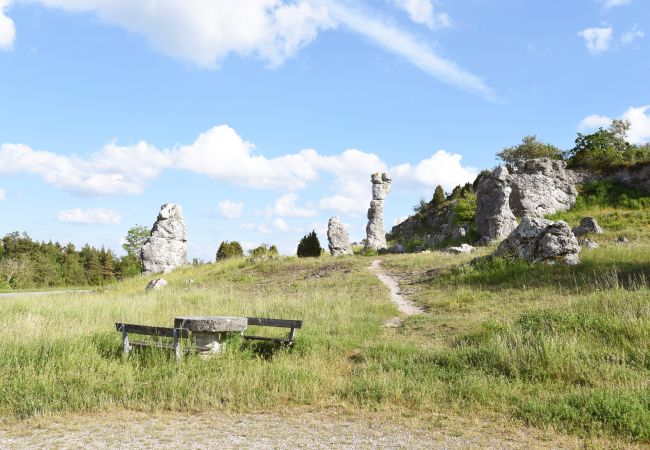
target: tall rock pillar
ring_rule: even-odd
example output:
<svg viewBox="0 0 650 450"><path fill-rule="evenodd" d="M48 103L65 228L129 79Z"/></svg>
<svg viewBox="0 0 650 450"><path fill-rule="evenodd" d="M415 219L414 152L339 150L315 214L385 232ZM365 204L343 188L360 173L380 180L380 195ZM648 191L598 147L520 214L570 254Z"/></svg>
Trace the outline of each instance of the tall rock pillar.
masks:
<svg viewBox="0 0 650 450"><path fill-rule="evenodd" d="M141 250L141 257L143 270L143 274L160 273L166 273L170 272L176 268L187 264L187 250L186 227L182 215L180 206L173 204L163 204L156 220L149 237L145 242Z"/></svg>
<svg viewBox="0 0 650 450"><path fill-rule="evenodd" d="M391 178L385 173L375 173L371 175L372 189L372 198L368 212L368 223L366 228L367 236L365 247L367 249L378 250L387 248L383 217L384 209L384 202L391 189Z"/></svg>

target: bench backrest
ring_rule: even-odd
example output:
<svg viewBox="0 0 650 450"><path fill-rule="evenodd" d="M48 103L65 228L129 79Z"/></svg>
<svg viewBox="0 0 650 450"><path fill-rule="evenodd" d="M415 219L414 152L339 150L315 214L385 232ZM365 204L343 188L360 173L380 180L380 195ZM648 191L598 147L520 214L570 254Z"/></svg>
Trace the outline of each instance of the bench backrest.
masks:
<svg viewBox="0 0 650 450"><path fill-rule="evenodd" d="M135 334L168 337L174 337L175 329L179 338L189 338L189 330L181 328L176 328L159 327L140 325L121 323L115 323L117 331L124 331Z"/></svg>
<svg viewBox="0 0 650 450"><path fill-rule="evenodd" d="M286 328L299 329L302 327L302 320L273 319L269 318L265 318L247 317L249 327L250 326L266 326Z"/></svg>

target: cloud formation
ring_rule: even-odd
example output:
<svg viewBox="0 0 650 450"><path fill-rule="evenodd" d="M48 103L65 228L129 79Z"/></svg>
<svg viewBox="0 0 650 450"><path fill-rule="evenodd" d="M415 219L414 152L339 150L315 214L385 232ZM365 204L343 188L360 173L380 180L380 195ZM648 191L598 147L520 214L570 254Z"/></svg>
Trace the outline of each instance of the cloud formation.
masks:
<svg viewBox="0 0 650 450"><path fill-rule="evenodd" d="M15 38L16 31L15 30L15 25L12 19L6 15L6 9L8 9L9 4L9 0L0 0L0 50L7 50L12 48Z"/></svg>
<svg viewBox="0 0 650 450"><path fill-rule="evenodd" d="M452 24L447 13L436 13L434 9L434 5L432 0L391 0L391 3L397 7L405 11L413 22L424 25L432 29L443 27L448 27Z"/></svg>
<svg viewBox="0 0 650 450"><path fill-rule="evenodd" d="M630 121L630 126L627 137L628 142L639 145L650 143L650 115L648 112L650 105L638 107L631 107L622 114L619 119ZM608 126L612 123L612 118L600 115L591 115L583 118L578 127L579 131L585 131Z"/></svg>
<svg viewBox="0 0 650 450"><path fill-rule="evenodd" d="M6 192L4 188L0 188L0 201L5 201L6 199Z"/></svg>
<svg viewBox="0 0 650 450"><path fill-rule="evenodd" d="M603 8L606 10L616 7L628 4L632 1L630 0L603 0Z"/></svg>
<svg viewBox="0 0 650 450"><path fill-rule="evenodd" d="M57 212L57 218L60 222L79 224L93 224L116 225L120 225L122 218L120 214L115 211L101 208L93 209L86 209L77 208Z"/></svg>
<svg viewBox="0 0 650 450"><path fill-rule="evenodd" d="M623 45L629 45L633 43L638 39L642 39L645 35L643 31L638 29L636 26L630 30L624 33L621 36L620 40Z"/></svg>
<svg viewBox="0 0 650 450"><path fill-rule="evenodd" d="M244 205L242 202L234 202L229 200L226 200L218 202L218 208L220 216L226 219L230 220L237 219L241 217L243 213Z"/></svg>
<svg viewBox="0 0 650 450"><path fill-rule="evenodd" d="M154 48L170 56L189 61L206 68L216 68L230 55L259 58L271 67L278 66L310 43L323 31L344 27L369 39L384 49L408 61L437 80L490 99L496 99L495 93L481 78L452 62L439 56L425 43L406 31L386 22L370 8L358 11L337 0L237 0L180 2L176 0L158 0L154 2L123 0L33 0L49 7L71 12L84 12L93 14L106 23L118 26L145 37ZM391 0L399 7L406 11L413 21L435 28L449 25L449 18L445 13L435 14L431 0ZM12 46L15 33L13 21L2 12L11 0L0 0L0 48Z"/></svg>
<svg viewBox="0 0 650 450"><path fill-rule="evenodd" d="M255 146L238 135L236 131L226 125L221 125L202 133L193 143L169 149L159 149L143 141L131 146L118 146L113 141L100 150L84 157L59 154L47 151L37 151L23 144L0 144L0 174L28 174L38 176L46 183L78 194L99 196L123 194L139 194L145 189L148 182L158 177L166 170L180 170L204 175L216 180L248 188L285 191L271 209L269 216L274 214L281 217L310 217L316 215L316 207L303 207L296 204L298 196L295 192L309 186L324 178L330 191L321 198L318 204L320 209L349 213L363 214L370 198L369 173L390 170L397 183L407 187L432 187L440 184L449 189L458 184L473 180L477 173L476 169L465 167L461 164L461 155L438 151L429 158L414 165L407 163L389 169L378 155L353 149L334 155L322 155L310 148L270 159L254 151ZM222 202L218 205L223 217L238 215L240 204Z"/></svg>
<svg viewBox="0 0 650 450"><path fill-rule="evenodd" d="M608 50L613 39L613 27L607 27L605 28L588 28L579 32L578 35L582 37L585 41L587 48L592 55L596 55L604 52Z"/></svg>

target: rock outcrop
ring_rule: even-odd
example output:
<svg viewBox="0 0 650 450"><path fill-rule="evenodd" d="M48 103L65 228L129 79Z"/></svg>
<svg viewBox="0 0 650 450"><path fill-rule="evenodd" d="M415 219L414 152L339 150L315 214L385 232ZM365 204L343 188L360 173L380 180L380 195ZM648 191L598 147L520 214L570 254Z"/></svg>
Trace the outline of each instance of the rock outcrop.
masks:
<svg viewBox="0 0 650 450"><path fill-rule="evenodd" d="M598 224L596 220L592 217L584 217L581 221L580 225L572 229L573 233L577 236L583 236L592 233L599 234L604 233L602 229Z"/></svg>
<svg viewBox="0 0 650 450"><path fill-rule="evenodd" d="M143 271L144 274L160 273L167 273L177 268L187 264L187 250L186 227L182 215L180 206L173 204L164 204L161 208L156 221L152 228L150 236L145 242L141 250L141 256Z"/></svg>
<svg viewBox="0 0 650 450"><path fill-rule="evenodd" d="M554 222L550 220L525 216L520 225L498 246L494 256L510 258L521 258L531 263L543 262L548 263L562 262L573 265L579 262L580 245L566 222L562 221Z"/></svg>
<svg viewBox="0 0 650 450"><path fill-rule="evenodd" d="M510 197L510 207L515 216L522 217L526 215L540 217L560 211L566 211L574 205L577 197L576 178L572 171L566 169L566 161L545 158L539 158L507 165L510 173L509 184L512 189Z"/></svg>
<svg viewBox="0 0 650 450"><path fill-rule="evenodd" d="M629 168L621 168L606 176L605 178L616 182L628 187L641 190L650 193L650 163L646 163L644 164L638 164Z"/></svg>
<svg viewBox="0 0 650 450"><path fill-rule="evenodd" d="M457 254L462 254L471 253L475 251L475 247L465 243L464 243L459 246L447 248L447 252Z"/></svg>
<svg viewBox="0 0 650 450"><path fill-rule="evenodd" d="M477 230L482 242L499 239L509 235L516 225L515 216L522 216L540 217L560 211L566 211L574 205L577 197L576 176L573 172L567 169L565 161L540 158L499 166L489 174L484 175L479 179L477 189L477 208L475 221L477 226Z"/></svg>
<svg viewBox="0 0 650 450"><path fill-rule="evenodd" d="M145 289L145 291L154 290L159 290L167 286L168 282L164 279L160 278L158 279L154 279L149 282Z"/></svg>
<svg viewBox="0 0 650 450"><path fill-rule="evenodd" d="M338 217L331 217L328 223L327 235L329 244L329 249L332 256L337 256L352 255L353 253L350 243L348 234L343 224L339 221Z"/></svg>
<svg viewBox="0 0 650 450"><path fill-rule="evenodd" d="M367 236L365 247L367 249L377 250L386 249L386 234L384 228L384 202L391 189L391 178L385 173L375 173L371 175L372 189L372 198L368 212L368 223L366 228Z"/></svg>
<svg viewBox="0 0 650 450"><path fill-rule="evenodd" d="M475 218L478 233L483 241L490 240L500 239L509 235L517 226L516 219L510 207L510 195L512 190L509 185L510 179L508 169L504 166L499 166L491 172L481 177L477 187L477 206Z"/></svg>

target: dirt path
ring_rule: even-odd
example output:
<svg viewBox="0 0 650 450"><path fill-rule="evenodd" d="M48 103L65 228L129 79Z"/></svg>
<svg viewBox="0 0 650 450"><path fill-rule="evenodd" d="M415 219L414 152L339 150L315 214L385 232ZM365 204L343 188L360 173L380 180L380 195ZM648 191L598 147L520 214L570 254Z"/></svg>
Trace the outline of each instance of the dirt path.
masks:
<svg viewBox="0 0 650 450"><path fill-rule="evenodd" d="M377 276L381 282L389 288L391 299L396 305L401 313L408 316L412 315L425 313L425 311L420 307L406 299L402 294L397 281L383 270L381 266L381 260L374 260L369 268Z"/></svg>
<svg viewBox="0 0 650 450"><path fill-rule="evenodd" d="M376 449L470 449L491 448L510 449L547 448L579 448L574 440L549 436L538 430L516 428L505 430L501 427L467 418L445 420L445 425L430 422L406 424L384 416L355 416L303 411L290 411L285 414L241 414L222 412L191 414L174 412L151 414L123 411L101 415L69 416L35 419L6 426L0 425L0 448L6 449L75 448L95 449L112 448L193 449L216 448L266 449L270 448L343 449L371 448Z"/></svg>
<svg viewBox="0 0 650 450"><path fill-rule="evenodd" d="M33 296L37 296L50 295L71 293L78 294L83 294L92 293L92 290L58 290L56 291L44 291L22 292L18 292L0 293L0 298L5 297Z"/></svg>

